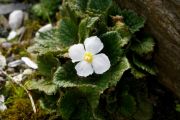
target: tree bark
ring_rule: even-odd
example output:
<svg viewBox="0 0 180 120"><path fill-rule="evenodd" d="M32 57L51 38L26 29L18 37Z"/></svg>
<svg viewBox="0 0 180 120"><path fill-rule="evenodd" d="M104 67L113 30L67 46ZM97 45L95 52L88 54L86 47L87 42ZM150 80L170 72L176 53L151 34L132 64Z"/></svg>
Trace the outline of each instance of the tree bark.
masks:
<svg viewBox="0 0 180 120"><path fill-rule="evenodd" d="M180 98L180 0L116 0L118 4L119 4L121 8L131 9L138 13L138 14L143 16L148 19L147 20L145 27L146 30L152 34L157 41L157 48L155 52L155 60L159 71L159 75L158 75L160 82L161 82L170 89Z"/></svg>

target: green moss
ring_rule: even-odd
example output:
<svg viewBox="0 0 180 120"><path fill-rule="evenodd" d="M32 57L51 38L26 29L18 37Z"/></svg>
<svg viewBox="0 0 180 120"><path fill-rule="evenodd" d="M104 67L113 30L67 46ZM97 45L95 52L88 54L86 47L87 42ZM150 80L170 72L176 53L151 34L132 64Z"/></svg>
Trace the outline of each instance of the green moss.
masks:
<svg viewBox="0 0 180 120"><path fill-rule="evenodd" d="M31 100L27 99L19 98L21 99L17 99L10 105L9 105L7 110L3 112L0 112L0 119L5 120L46 120L50 119L52 120L56 118L58 117L55 115L50 115L50 114L46 112L41 109L37 108L37 112L35 115L33 112L30 101Z"/></svg>

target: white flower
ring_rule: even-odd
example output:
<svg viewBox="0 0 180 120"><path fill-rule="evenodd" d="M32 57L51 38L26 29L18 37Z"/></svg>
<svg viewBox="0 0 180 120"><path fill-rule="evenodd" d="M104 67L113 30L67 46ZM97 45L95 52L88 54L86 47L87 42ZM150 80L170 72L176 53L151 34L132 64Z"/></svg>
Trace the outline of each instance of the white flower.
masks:
<svg viewBox="0 0 180 120"><path fill-rule="evenodd" d="M2 95L0 95L0 111L3 111L7 109L6 105L4 103L4 96Z"/></svg>
<svg viewBox="0 0 180 120"><path fill-rule="evenodd" d="M90 75L94 72L97 74L101 74L105 72L109 69L111 65L110 66L110 61L108 57L104 54L102 53L98 54L103 48L104 46L100 39L96 36L91 36L93 37L86 38L84 42L84 46L83 44L76 44L70 47L69 50L69 55L72 60L73 64L75 62L79 62L75 67L76 70L78 75L81 76L86 77ZM85 46L85 50L84 48Z"/></svg>

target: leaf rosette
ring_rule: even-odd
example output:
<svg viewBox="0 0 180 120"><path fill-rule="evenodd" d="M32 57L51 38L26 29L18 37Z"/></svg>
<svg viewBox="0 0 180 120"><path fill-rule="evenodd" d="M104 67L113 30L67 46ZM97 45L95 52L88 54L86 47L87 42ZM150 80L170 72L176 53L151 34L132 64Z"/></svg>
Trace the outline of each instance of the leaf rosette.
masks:
<svg viewBox="0 0 180 120"><path fill-rule="evenodd" d="M93 119L98 119L96 115L95 116L95 111L99 103L100 95L107 89L113 86L116 86L118 82L127 70L131 69L132 74L140 78L145 74L138 69L144 70L149 73L154 75L156 73L145 64L137 60L134 56L142 57L142 55L147 54L153 51L154 41L151 39L145 39L141 42L137 42L132 45L133 41L132 40L135 35L135 32L139 31L144 25L144 19L131 11L122 11L118 8L113 6L116 6L112 0L64 0L61 7L61 13L62 17L57 28L52 30L45 33L40 33L39 37L35 38L36 43L28 50L39 54L38 60L40 73L50 79L46 84L45 80L38 81L36 85L32 85L28 83L31 89L35 86L34 88L49 94L57 92L53 91L63 90L64 94L62 99L58 105L58 109L61 115L65 119L75 118L78 116L74 116L77 111L76 110L77 106L80 111L82 111L84 106L86 110L90 113L85 117L81 113L77 119L86 119L87 116L93 116ZM81 77L77 75L75 68L75 64L71 62L71 59L67 56L69 47L74 44L83 43L85 39L92 36L98 36L101 40L104 45L102 52L106 54L110 60L111 66L109 70L102 74L93 74L87 77ZM120 16L122 16L123 20L118 19L115 21L112 19ZM86 100L81 107L81 99ZM74 104L73 105L69 99L74 99ZM32 84L36 84L36 83L32 82ZM66 107L67 104L70 107ZM87 118L91 120L91 117Z"/></svg>

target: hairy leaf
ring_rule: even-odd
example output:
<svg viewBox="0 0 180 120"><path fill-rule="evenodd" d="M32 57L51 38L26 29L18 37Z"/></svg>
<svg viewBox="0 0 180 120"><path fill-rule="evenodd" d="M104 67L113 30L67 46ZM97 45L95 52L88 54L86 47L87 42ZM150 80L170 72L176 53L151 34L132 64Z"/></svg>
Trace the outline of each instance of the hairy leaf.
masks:
<svg viewBox="0 0 180 120"><path fill-rule="evenodd" d="M90 32L92 29L95 23L98 21L99 17L89 17L82 19L79 25L79 29L78 33L79 39L80 41L84 41L85 39L85 38L89 37Z"/></svg>
<svg viewBox="0 0 180 120"><path fill-rule="evenodd" d="M45 54L50 52L53 53L64 53L64 52L66 49L66 45L64 44L64 40L63 42L58 36L59 36L59 31L56 29L54 29L45 33L40 33L40 36L39 37L35 37L35 44L32 46L28 48L29 53L30 52L39 53L40 55Z"/></svg>
<svg viewBox="0 0 180 120"><path fill-rule="evenodd" d="M85 11L87 9L87 5L89 0L75 0L77 1L77 5L81 10Z"/></svg>
<svg viewBox="0 0 180 120"><path fill-rule="evenodd" d="M61 0L41 0L40 3L36 4L32 7L32 11L35 15L44 19L45 20L49 19L49 17L52 17L58 9L59 4L60 6Z"/></svg>
<svg viewBox="0 0 180 120"><path fill-rule="evenodd" d="M25 85L27 88L27 89L32 90L37 90L42 91L49 95L55 94L57 90L57 86L50 81L44 80L37 80L39 81L34 80L30 80L26 82Z"/></svg>
<svg viewBox="0 0 180 120"><path fill-rule="evenodd" d="M59 40L60 38L62 42L63 41L64 44L68 46L71 45L77 41L78 37L77 35L78 31L78 27L72 20L68 19L62 19L60 22L59 35L58 33Z"/></svg>
<svg viewBox="0 0 180 120"><path fill-rule="evenodd" d="M104 51L110 59L112 65L116 64L121 58L123 56L124 52L123 48L122 47L130 40L126 39L123 39L117 31L112 31L108 32L104 34L101 37L102 42L103 40L104 46Z"/></svg>
<svg viewBox="0 0 180 120"><path fill-rule="evenodd" d="M38 69L42 75L51 77L54 72L55 69L56 71L57 66L60 64L58 60L56 60L58 59L54 57L52 53L45 53L47 54L39 55L37 59L38 65Z"/></svg>
<svg viewBox="0 0 180 120"><path fill-rule="evenodd" d="M121 13L124 18L124 20L126 24L127 25L128 25L131 32L134 33L140 30L140 28L144 27L144 25L145 21L143 17L139 17L136 13L130 10L123 10L122 13Z"/></svg>
<svg viewBox="0 0 180 120"><path fill-rule="evenodd" d="M128 61L126 58L122 58L120 62L116 65L110 68L107 72L102 75L92 76L86 78L80 77L77 75L74 67L73 63L67 63L63 66L60 66L55 73L53 81L56 84L60 87L65 87L63 88L72 87L92 87L92 89L99 89L101 93L107 88L110 86L114 85L118 82L125 71L130 68L130 66Z"/></svg>
<svg viewBox="0 0 180 120"><path fill-rule="evenodd" d="M75 24L74 22L69 19L63 19L60 21L60 25L59 29L54 29L50 31L44 33L40 33L40 36L35 38L35 43L32 47L28 48L28 51L33 52L35 52L41 54L45 54L49 52L50 53L62 54L67 51L67 47L68 47L74 43L76 42L78 35L77 37L78 28Z"/></svg>
<svg viewBox="0 0 180 120"><path fill-rule="evenodd" d="M140 79L145 77L146 75L146 74L138 70L134 67L131 66L131 72L134 76L136 79Z"/></svg>
<svg viewBox="0 0 180 120"><path fill-rule="evenodd" d="M133 51L140 55L149 54L147 53L153 52L155 43L153 39L149 37L147 38L145 38L141 41L137 41L136 39L136 43L132 44L131 49Z"/></svg>
<svg viewBox="0 0 180 120"><path fill-rule="evenodd" d="M60 113L64 120L74 119L83 120L94 120L92 113L92 111L86 100L86 96L85 96L80 92L76 90L70 90L68 91L67 91L63 97L59 106L59 109Z"/></svg>
<svg viewBox="0 0 180 120"><path fill-rule="evenodd" d="M149 103L149 102L146 97L145 99L144 96L140 96L138 99L138 104L139 102L138 109L134 115L133 116L134 119L137 120L148 120L152 119L153 111L153 107L151 103Z"/></svg>
<svg viewBox="0 0 180 120"><path fill-rule="evenodd" d="M149 62L145 62L141 60L139 60L141 59L134 56L133 59L133 63L138 67L143 70L144 70L149 73L153 75L156 75L156 70L153 64L147 63Z"/></svg>
<svg viewBox="0 0 180 120"><path fill-rule="evenodd" d="M136 102L133 96L128 94L123 94L122 97L122 102L121 100L122 104L121 102L120 112L124 115L128 117L130 117L136 110Z"/></svg>
<svg viewBox="0 0 180 120"><path fill-rule="evenodd" d="M112 3L112 0L89 0L88 7L89 10L91 11L92 10L102 14L102 12L106 12L108 10Z"/></svg>

